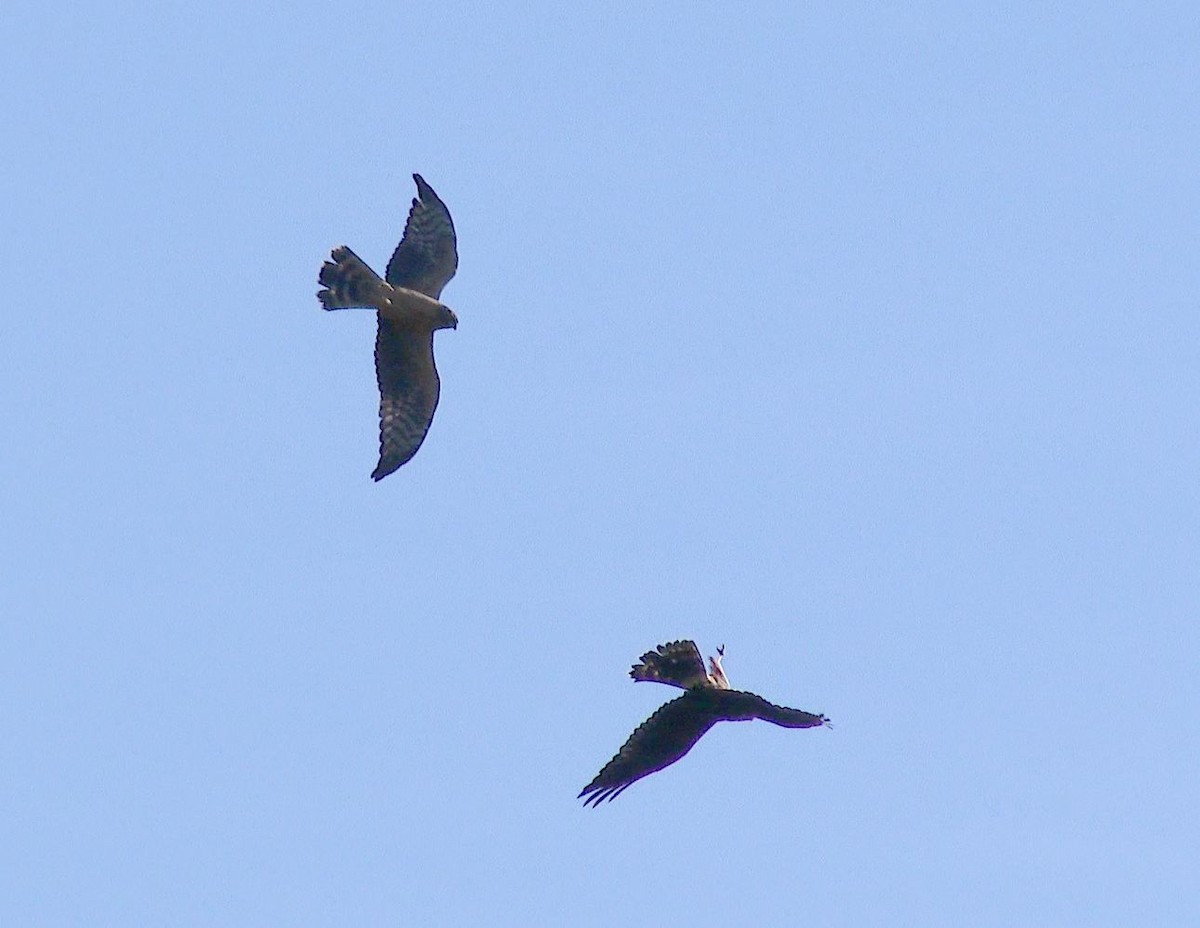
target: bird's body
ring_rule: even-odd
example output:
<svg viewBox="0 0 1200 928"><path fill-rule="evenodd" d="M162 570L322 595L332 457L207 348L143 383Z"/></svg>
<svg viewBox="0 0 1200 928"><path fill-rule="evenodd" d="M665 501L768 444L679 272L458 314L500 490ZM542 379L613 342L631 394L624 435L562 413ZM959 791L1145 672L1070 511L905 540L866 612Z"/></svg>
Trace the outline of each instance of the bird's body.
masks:
<svg viewBox="0 0 1200 928"><path fill-rule="evenodd" d="M452 220L446 207L420 175L414 175L419 197L413 200L403 237L392 256L383 279L345 245L335 248L319 273L319 298L325 309L376 308L378 321L375 355L380 401L380 460L371 477L377 482L411 459L422 443L434 416L440 393L440 382L434 361L432 339L435 329L457 327L457 316L439 300L441 291L457 269L456 237Z"/></svg>
<svg viewBox="0 0 1200 928"><path fill-rule="evenodd" d="M706 670L699 651L692 640L672 642L646 653L629 673L635 681L659 682L685 689L685 694L662 706L637 728L620 750L580 794L587 806L613 799L634 782L681 759L713 725L720 721L740 721L760 719L788 728L808 728L828 724L828 719L821 715L775 705L752 693L731 689L721 664L723 646L710 661L710 669Z"/></svg>

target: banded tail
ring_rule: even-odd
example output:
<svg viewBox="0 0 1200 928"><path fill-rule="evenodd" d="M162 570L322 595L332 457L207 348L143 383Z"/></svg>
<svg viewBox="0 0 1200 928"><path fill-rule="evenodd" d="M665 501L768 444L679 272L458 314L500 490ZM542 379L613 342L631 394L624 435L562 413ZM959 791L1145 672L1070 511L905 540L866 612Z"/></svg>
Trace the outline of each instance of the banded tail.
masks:
<svg viewBox="0 0 1200 928"><path fill-rule="evenodd" d="M630 676L636 681L657 682L686 689L698 686L710 685L710 679L705 670L704 662L694 640L681 640L662 645L642 655L639 662L631 667Z"/></svg>
<svg viewBox="0 0 1200 928"><path fill-rule="evenodd" d="M324 288L316 294L326 310L349 308L378 308L388 301L392 288L352 251L347 246L339 246L331 252L332 261L325 261L319 273L319 282Z"/></svg>

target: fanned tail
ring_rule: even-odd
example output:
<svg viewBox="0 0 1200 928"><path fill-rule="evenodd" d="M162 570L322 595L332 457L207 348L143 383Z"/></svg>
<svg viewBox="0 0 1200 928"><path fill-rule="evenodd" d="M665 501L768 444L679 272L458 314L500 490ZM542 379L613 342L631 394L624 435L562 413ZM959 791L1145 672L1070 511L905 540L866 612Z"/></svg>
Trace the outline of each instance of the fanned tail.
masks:
<svg viewBox="0 0 1200 928"><path fill-rule="evenodd" d="M332 251L331 260L324 263L319 274L319 283L326 288L318 292L317 296L326 310L349 308L377 308L386 303L391 289L372 269L347 247L341 246Z"/></svg>
<svg viewBox="0 0 1200 928"><path fill-rule="evenodd" d="M708 681L702 657L695 643L689 639L660 645L655 649L642 655L639 662L631 667L630 676L636 681L658 682L686 689L700 685L705 685Z"/></svg>

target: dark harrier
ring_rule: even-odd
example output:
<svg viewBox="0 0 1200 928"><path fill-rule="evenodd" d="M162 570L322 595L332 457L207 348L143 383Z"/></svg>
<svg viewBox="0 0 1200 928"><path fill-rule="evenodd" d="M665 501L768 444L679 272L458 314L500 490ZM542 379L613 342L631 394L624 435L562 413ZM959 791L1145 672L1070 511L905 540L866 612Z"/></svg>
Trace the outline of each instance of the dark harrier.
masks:
<svg viewBox="0 0 1200 928"><path fill-rule="evenodd" d="M716 722L762 719L787 728L808 728L828 724L824 716L775 705L752 693L731 689L722 666L723 645L711 659L708 671L694 641L684 640L666 644L644 654L629 672L633 680L658 682L686 689L685 694L664 705L636 729L620 750L578 796L594 807L606 799L610 801L636 781L681 759Z"/></svg>
<svg viewBox="0 0 1200 928"><path fill-rule="evenodd" d="M317 294L325 309L374 308L379 312L375 355L377 379L380 395L380 459L371 476L376 482L396 470L415 455L430 426L439 399L440 383L433 356L433 331L457 326L457 316L439 300L442 289L455 274L458 261L454 226L447 208L421 176L413 174L419 196L413 200L402 239L388 263L384 280L346 246L337 247L319 272L319 283L325 288Z"/></svg>

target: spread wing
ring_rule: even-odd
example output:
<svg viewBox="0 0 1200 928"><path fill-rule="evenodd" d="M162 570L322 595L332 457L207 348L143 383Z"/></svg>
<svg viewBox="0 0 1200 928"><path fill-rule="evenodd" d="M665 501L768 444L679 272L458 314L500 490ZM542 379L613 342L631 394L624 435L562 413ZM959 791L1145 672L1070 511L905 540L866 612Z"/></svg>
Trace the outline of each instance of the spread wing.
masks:
<svg viewBox="0 0 1200 928"><path fill-rule="evenodd" d="M696 686L710 685L702 657L696 644L691 640L682 640L660 645L654 650L642 655L638 664L633 665L629 675L636 681L658 682L686 689Z"/></svg>
<svg viewBox="0 0 1200 928"><path fill-rule="evenodd" d="M809 728L828 724L829 720L825 716L804 711L776 705L755 694L743 691L727 690L718 692L718 715L721 720L736 721L759 719L788 728Z"/></svg>
<svg viewBox="0 0 1200 928"><path fill-rule="evenodd" d="M371 476L377 482L412 458L422 443L432 421L439 397L440 383L433 358L433 334L432 330L414 331L379 315L375 354L377 379L380 395L380 459Z"/></svg>
<svg viewBox="0 0 1200 928"><path fill-rule="evenodd" d="M610 801L639 779L666 767L682 758L716 722L761 719L787 728L809 728L829 724L825 716L776 705L752 693L714 688L696 688L664 705L636 729L620 750L579 795L586 805L595 806L606 800Z"/></svg>
<svg viewBox="0 0 1200 928"><path fill-rule="evenodd" d="M386 269L385 277L388 283L416 290L438 300L445 285L455 274L458 262L455 231L451 217L445 205L419 174L413 174L419 196L413 200L402 239L393 254Z"/></svg>
<svg viewBox="0 0 1200 928"><path fill-rule="evenodd" d="M606 799L610 801L639 779L666 767L682 758L721 717L713 711L710 702L701 695L702 691L691 690L682 696L665 704L636 729L620 750L604 767L590 784L581 791L578 798L585 798L584 804L595 806Z"/></svg>

